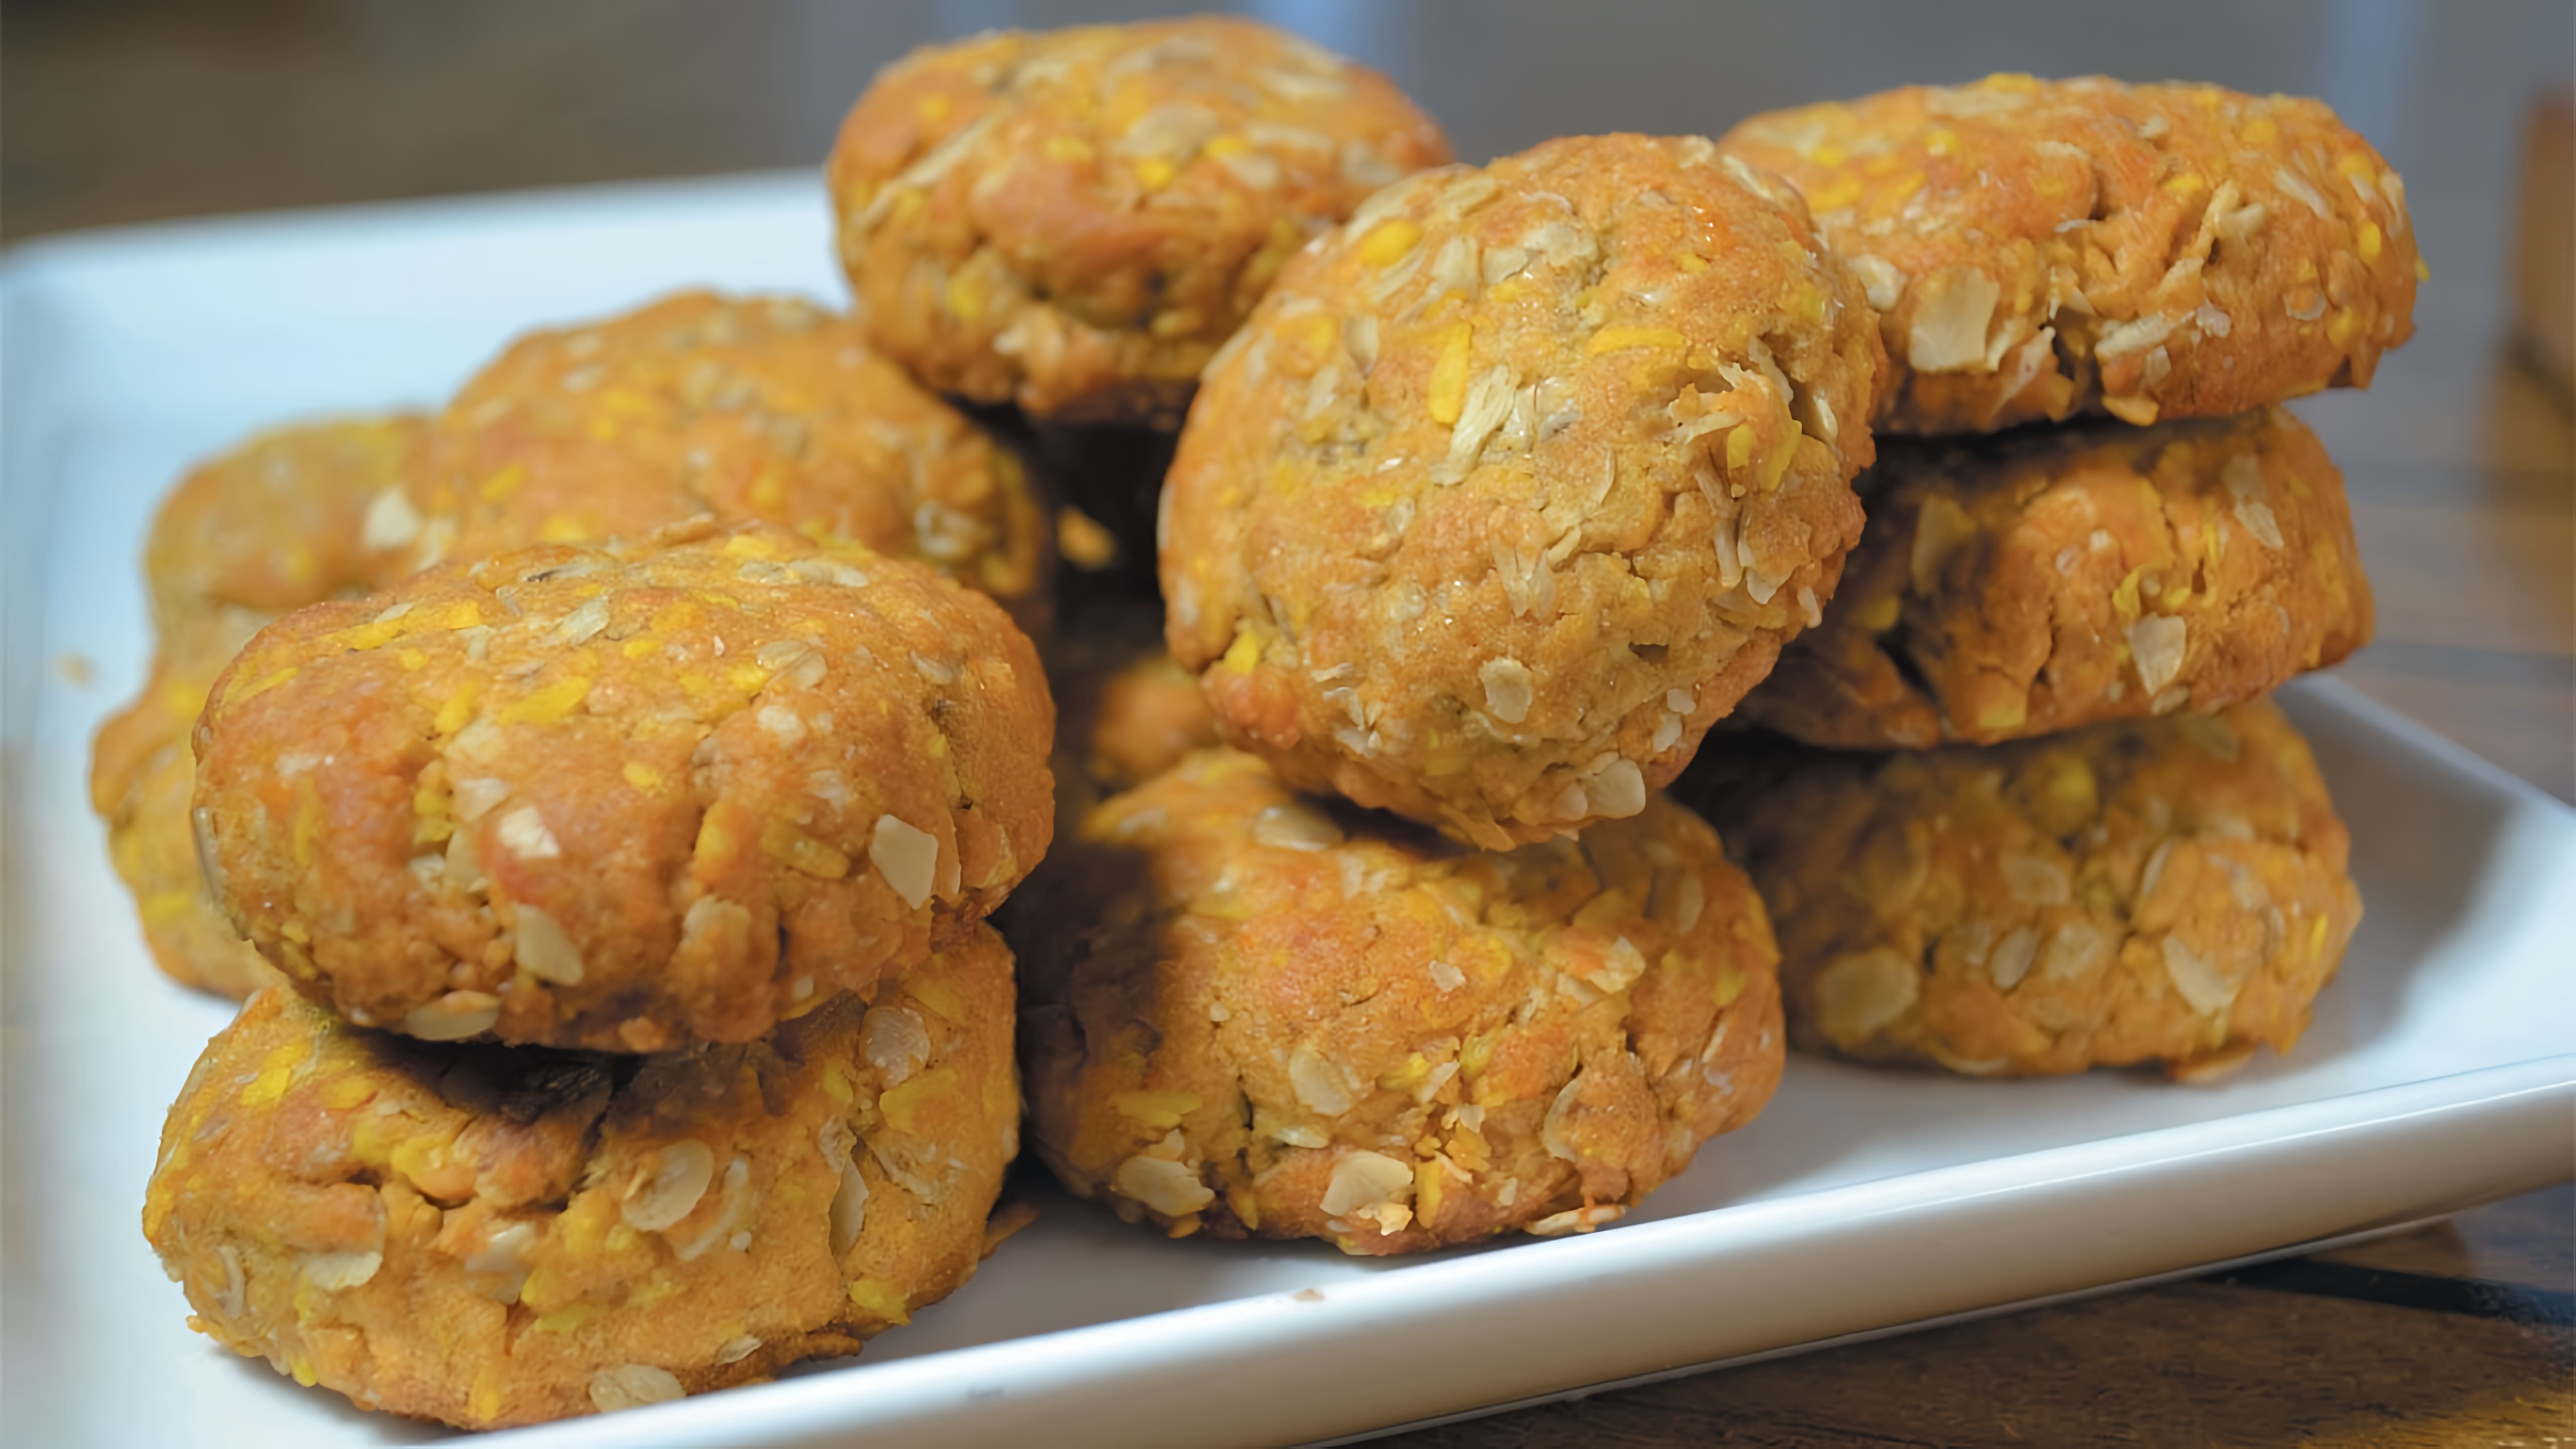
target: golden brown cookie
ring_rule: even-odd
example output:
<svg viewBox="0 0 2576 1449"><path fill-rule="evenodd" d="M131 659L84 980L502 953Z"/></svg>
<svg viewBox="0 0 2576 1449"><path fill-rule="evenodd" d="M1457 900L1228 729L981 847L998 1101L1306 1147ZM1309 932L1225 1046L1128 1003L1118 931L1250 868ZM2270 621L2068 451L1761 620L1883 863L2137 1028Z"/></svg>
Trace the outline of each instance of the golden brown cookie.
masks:
<svg viewBox="0 0 2576 1449"><path fill-rule="evenodd" d="M2367 386L2382 353L2407 341L2420 264L2400 177L2322 102L2285 96L2253 97L2206 85L2128 85L2096 76L2054 83L2002 73L1965 87L1908 87L1860 99L1768 113L1740 124L1720 145L1794 182L1880 312L1890 366L1879 424L1892 432L1977 432L2031 420L2107 412L2131 423L2236 413L2331 386Z"/></svg>
<svg viewBox="0 0 2576 1449"><path fill-rule="evenodd" d="M2374 614L2339 473L2311 430L2276 406L2231 418L2133 427L2115 422L2033 430L1953 444L1887 440L1875 467L1856 481L1870 518L1822 624L1789 644L1772 675L1748 695L1737 717L1813 744L1851 748L1924 747L1947 740L1987 743L2186 708L2205 713L2269 691L2298 673L2336 663L2370 639Z"/></svg>
<svg viewBox="0 0 2576 1449"><path fill-rule="evenodd" d="M417 468L428 430L428 419L411 413L315 423L267 431L192 470L160 504L143 561L157 628L166 639L205 610L227 606L270 617L330 597L371 590L408 571L392 551L369 541L364 519L383 490L404 480Z"/></svg>
<svg viewBox="0 0 2576 1449"><path fill-rule="evenodd" d="M1016 458L867 347L853 321L791 296L729 298L695 291L593 324L527 334L467 383L440 417L424 473L408 490L383 497L368 519L369 538L407 547L412 566L483 559L536 544L633 540L700 514L780 524L817 541L850 542L929 565L1027 615L1042 599L1049 548L1047 517Z"/></svg>
<svg viewBox="0 0 2576 1449"><path fill-rule="evenodd" d="M280 976L235 930L206 888L190 820L196 769L189 738L209 690L241 646L265 623L263 616L217 605L174 624L161 643L152 672L138 698L102 726L94 742L90 784L93 809L106 824L111 861L133 896L147 946L160 970L181 983L239 1000Z"/></svg>
<svg viewBox="0 0 2576 1449"><path fill-rule="evenodd" d="M2108 724L2016 744L1875 755L1805 750L1732 750L1692 771L1676 791L1705 805L1769 903L1778 929L1792 1032L1801 1043L1871 1060L1914 1061L1975 1075L2046 1075L2155 1062L2188 1079L2234 1067L2264 1043L2286 1052L2300 1036L2358 921L2362 904L2347 870L2349 843L2305 742L2268 698L2223 711Z"/></svg>
<svg viewBox="0 0 2576 1449"><path fill-rule="evenodd" d="M1391 180L1451 157L1442 133L1384 76L1247 19L1201 16L1168 21L991 34L918 51L882 72L846 118L826 171L839 223L839 251L873 342L935 390L1088 422L1175 418L1208 358L1240 324L1287 256Z"/></svg>
<svg viewBox="0 0 2576 1449"><path fill-rule="evenodd" d="M190 1324L226 1347L368 1408L479 1429L631 1407L769 1377L800 1357L842 1355L962 1285L975 1271L1003 1170L1018 1148L1010 956L991 929L980 926L886 985L874 1006L840 995L755 1042L649 1059L420 1041L349 1027L279 986L260 993L208 1047L169 1116L144 1209L144 1231L195 1311Z"/></svg>
<svg viewBox="0 0 2576 1449"><path fill-rule="evenodd" d="M1221 727L1301 789L1329 789L1494 849L1637 813L1829 596L1862 519L1848 479L1872 457L1867 420L1880 347L1859 287L1824 254L1794 193L1693 138L1610 136L1556 140L1484 168L1429 172L1382 191L1342 230L1297 258L1206 378L1165 489L1161 563L1172 654L1203 677Z"/></svg>
<svg viewBox="0 0 2576 1449"><path fill-rule="evenodd" d="M225 905L249 939L309 995L358 1022L440 1040L491 1034L505 1041L637 1052L756 1037L823 996L870 989L985 915L1046 851L1051 826L1050 701L1033 648L992 602L906 562L748 524L668 538L668 548L613 553L554 546L428 571L368 600L314 606L262 631L217 684L198 730L197 818Z"/></svg>
<svg viewBox="0 0 2576 1449"><path fill-rule="evenodd" d="M1026 961L1024 1059L1034 1143L1068 1188L1179 1235L1322 1237L1355 1254L1407 1253L1513 1230L1554 1235L1609 1223L1688 1163L1704 1140L1751 1120L1775 1087L1783 1059L1774 947L1762 905L1702 820L1658 795L1636 816L1502 854L1472 851L1386 815L1296 797L1254 756L1212 749L1092 811L1005 914Z"/></svg>
<svg viewBox="0 0 2576 1449"><path fill-rule="evenodd" d="M135 898L147 945L160 968L177 981L239 999L277 976L235 932L204 888L188 819L195 769L188 737L208 689L239 647L275 613L378 586L400 570L395 553L364 541L364 518L374 499L414 470L428 426L418 415L399 415L299 425L263 433L192 470L160 504L143 559L157 641L152 671L138 697L103 724L94 742L90 785L93 808L106 824L112 861Z"/></svg>

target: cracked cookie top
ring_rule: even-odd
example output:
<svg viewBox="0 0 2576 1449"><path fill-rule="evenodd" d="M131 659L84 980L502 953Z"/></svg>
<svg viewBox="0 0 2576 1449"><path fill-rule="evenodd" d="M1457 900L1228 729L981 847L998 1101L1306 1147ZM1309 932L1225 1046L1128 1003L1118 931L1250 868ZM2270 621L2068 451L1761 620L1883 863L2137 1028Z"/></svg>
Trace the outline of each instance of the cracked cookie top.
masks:
<svg viewBox="0 0 2576 1449"><path fill-rule="evenodd" d="M1444 136L1385 76L1248 19L1202 16L1168 21L996 33L918 51L884 70L846 118L828 166L842 259L872 341L935 390L1083 421L1172 421L1208 358L1238 326L1287 257L1391 180L1451 156Z"/></svg>
<svg viewBox="0 0 2576 1449"><path fill-rule="evenodd" d="M1688 1163L1703 1141L1752 1119L1776 1086L1783 1055L1773 940L1762 905L1703 820L1657 793L1632 817L1504 853L1476 851L1381 813L1298 797L1259 759L1222 748L1193 754L1163 776L1091 809L1003 919L1023 949L1025 1068L1034 1143L1071 1189L1175 1233L1324 1238L1357 1255L1408 1252L1522 1230L1546 1236L1611 1222Z"/></svg>
<svg viewBox="0 0 2576 1449"><path fill-rule="evenodd" d="M193 468L160 504L146 546L144 564L156 628L167 638L209 610L229 608L271 616L343 593L364 592L411 571L403 558L365 535L364 518L383 490L401 485L420 467L430 421L421 415L400 414L317 422L268 430Z"/></svg>
<svg viewBox="0 0 2576 1449"><path fill-rule="evenodd" d="M1208 373L1166 484L1160 563L1172 654L1203 678L1222 729L1300 788L1329 789L1494 848L1637 813L1830 595L1862 518L1848 481L1872 456L1867 419L1881 348L1858 284L1825 252L1793 190L1695 139L1619 135L1555 140L1485 168L1430 171L1381 191L1343 228L1298 257Z"/></svg>
<svg viewBox="0 0 2576 1449"><path fill-rule="evenodd" d="M1879 424L1889 432L1958 433L2101 412L2132 422L2229 414L2332 386L2367 386L2382 353L2407 341L2421 264L2398 173L2319 100L2253 96L2206 85L2129 85L2096 76L2058 82L2002 73L1965 87L1915 87L1755 116L1722 138L1723 149L1793 181L1880 311L1890 367Z"/></svg>
<svg viewBox="0 0 2576 1449"><path fill-rule="evenodd" d="M1051 552L1047 517L1017 457L865 344L855 321L796 297L685 292L607 319L523 335L468 381L438 417L429 453L406 487L381 494L365 520L368 545L402 550L396 576L441 562L474 562L533 545L633 541L697 516L776 523L817 541L847 542L925 564L1001 601L1026 623L1038 615Z"/></svg>
<svg viewBox="0 0 2576 1449"><path fill-rule="evenodd" d="M836 991L867 992L988 912L1046 852L1051 828L1051 702L1033 648L992 602L916 565L752 525L679 531L627 552L547 547L425 572L374 598L306 608L261 632L217 682L197 731L196 823L209 879L245 936L309 995L358 1022L416 1035L642 1052L753 1038Z"/></svg>

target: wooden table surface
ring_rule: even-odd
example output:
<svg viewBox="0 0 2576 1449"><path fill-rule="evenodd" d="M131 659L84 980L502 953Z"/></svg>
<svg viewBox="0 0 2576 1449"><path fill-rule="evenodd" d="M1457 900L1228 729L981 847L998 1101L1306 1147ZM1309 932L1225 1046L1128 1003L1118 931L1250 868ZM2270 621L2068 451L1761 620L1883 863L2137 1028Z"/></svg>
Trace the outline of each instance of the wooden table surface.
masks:
<svg viewBox="0 0 2576 1449"><path fill-rule="evenodd" d="M1793 5L1466 3L1375 6L1343 2L1251 7L1390 71L1448 125L1462 155L1477 159L1578 130L1716 131L1753 109L2000 69L2194 79L2326 97L2403 171L2433 278L2420 298L2418 339L2384 364L2373 391L2319 396L2299 405L2344 468L2379 602L2379 639L2341 671L2366 691L2562 798L2576 797L2576 452L2568 394L2517 365L2506 334L2523 119L2538 88L2566 84L2576 19L2561 2L2309 4L2206 0L2112 8L2033 3L1924 6L1889 0ZM72 227L251 209L818 162L837 118L876 66L914 44L991 25L1125 17L1146 6L963 0L913 5L794 0L376 0L4 0L0 14L0 234L12 239ZM2576 1198L2563 1186L2358 1248L1421 1431L1394 1442L1432 1445L1939 1444L2576 1445Z"/></svg>

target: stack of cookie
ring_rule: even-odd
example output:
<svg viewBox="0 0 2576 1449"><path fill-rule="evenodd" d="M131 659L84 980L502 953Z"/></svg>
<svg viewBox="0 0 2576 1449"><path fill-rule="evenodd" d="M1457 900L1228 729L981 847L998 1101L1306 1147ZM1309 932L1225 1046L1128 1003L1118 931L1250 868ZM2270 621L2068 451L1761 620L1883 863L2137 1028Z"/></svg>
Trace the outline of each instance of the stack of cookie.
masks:
<svg viewBox="0 0 2576 1449"><path fill-rule="evenodd" d="M91 792L157 962L174 979L240 999L278 977L237 935L203 885L188 817L196 767L188 736L213 681L256 630L297 607L368 594L439 562L476 562L532 544L638 537L697 517L776 523L813 540L850 542L933 567L993 597L1027 628L1044 622L1051 555L1043 506L1018 458L868 350L853 322L798 299L685 293L611 319L523 336L475 376L440 413L328 422L277 429L193 470L168 496L155 519L143 558L158 646L151 676L136 700L102 727L94 753Z"/></svg>
<svg viewBox="0 0 2576 1449"><path fill-rule="evenodd" d="M883 71L846 117L826 169L837 223L837 249L873 344L931 388L961 400L1043 462L1063 503L1067 562L1108 588L1151 584L1156 486L1171 457L1171 435L1208 361L1235 332L1288 258L1386 183L1451 158L1446 136L1387 78L1293 36L1250 21L1208 16L1173 21L994 33L917 52Z"/></svg>
<svg viewBox="0 0 2576 1449"><path fill-rule="evenodd" d="M1200 19L975 38L889 67L850 113L827 172L856 311L697 294L517 342L434 416L293 429L200 470L163 509L149 557L162 650L146 695L101 733L92 789L165 970L250 1002L209 1048L168 1119L144 1226L211 1337L370 1407L480 1427L653 1402L850 1350L972 1274L1026 1101L1034 1144L1068 1188L1173 1235L1312 1237L1370 1255L1611 1223L1771 1097L1790 1035L1851 1054L2007 1074L2157 1060L2196 1076L2294 1038L2358 918L2340 822L2269 689L2366 641L2370 604L2334 468L2280 399L2368 375L2405 333L2417 271L2398 178L2318 105L2193 88L1996 80L1757 119L1728 138L1572 137L1472 168L1386 79L1257 24Z"/></svg>
<svg viewBox="0 0 2576 1449"><path fill-rule="evenodd" d="M2043 1074L2148 1062L2200 1079L2295 1042L2359 917L2347 842L2305 744L2265 693L2368 642L2373 615L2339 475L2314 435L2280 403L2329 386L2366 386L2383 351L2406 340L2420 265L2398 175L2321 103L2195 87L1997 77L1961 89L1918 88L1756 117L1720 142L1729 154L1793 180L1878 310L1889 359L1878 464L1860 483L1869 523L1820 626L1795 641L1738 716L1815 749L1711 749L1691 785L1740 849L1779 922L1793 1028L1802 1041L1871 1060L1909 1060L1979 1075Z"/></svg>
<svg viewBox="0 0 2576 1449"><path fill-rule="evenodd" d="M1080 816L1025 902L1025 1056L1035 1141L1067 1183L1176 1233L1314 1235L1369 1254L1608 1221L1768 1094L1777 1059L1720 1060L1737 1029L1768 1049L1763 992L1711 1020L1658 1020L1696 929L1747 944L1717 982L1769 960L1764 922L1662 830L1701 823L1654 791L1700 754L1682 793L1707 808L1777 915L1790 1022L1808 1044L1992 1075L2154 1062L2198 1080L2295 1040L2359 917L2346 840L2304 742L2262 694L2365 643L2371 612L2337 473L2281 399L2368 379L2382 350L2404 340L2418 271L2398 178L2319 104L2212 90L1996 80L1757 120L1720 144L1597 137L1397 184L1295 262L1205 377L1160 501L1168 642L1234 754L1198 756ZM1137 763L1119 739L1172 738L1188 717L1151 659L1107 676L1067 757L1110 788ZM1503 882L1523 882L1657 963L1654 977L1548 970L1550 916ZM1461 989L1455 958L1496 907L1520 936L1493 1002ZM1605 1041L1548 1037L1550 1005L1616 1023ZM1551 1074L1495 1079L1489 1054L1526 1039ZM1729 714L1811 745L1703 732ZM1593 872L1569 886L1558 850Z"/></svg>
<svg viewBox="0 0 2576 1449"><path fill-rule="evenodd" d="M1051 704L1033 646L1012 619L1044 603L1045 519L1014 457L864 347L852 324L801 301L690 296L515 344L434 419L327 425L270 436L194 475L162 511L149 559L166 630L155 685L100 737L96 790L166 970L250 1001L210 1047L170 1115L144 1226L212 1337L370 1407L480 1427L621 1407L768 1376L801 1357L845 1352L971 1276L1018 1132L1011 955L983 918L1040 857L1051 830Z"/></svg>
<svg viewBox="0 0 2576 1449"><path fill-rule="evenodd" d="M1611 1220L1768 1098L1781 1058L1774 952L1762 910L1703 822L1653 794L1641 761L1678 769L1688 745L1770 661L1793 598L1815 600L1858 525L1843 452L1799 456L1782 367L1822 389L1826 412L1865 418L1876 342L1853 291L1830 272L1785 186L1760 195L1720 173L1708 142L1575 144L1487 172L1447 169L1439 132L1383 80L1258 26L1197 22L990 38L917 55L886 72L850 116L831 166L843 255L876 344L942 389L1016 407L1084 516L1068 519L1069 629L1052 662L1069 707L1058 769L1065 828L1047 867L1005 918L1025 964L1023 1049L1035 1144L1070 1188L1172 1232L1327 1238L1356 1253L1414 1251L1518 1227L1569 1232ZM1682 189L1633 228L1659 234L1620 283L1700 310L1764 412L1755 536L1813 531L1816 554L1773 599L1721 601L1704 568L1671 601L1630 599L1626 617L1674 660L1606 685L1648 706L1623 769L1577 741L1523 768L1503 746L1453 808L1402 785L1426 767L1407 757L1378 782L1338 779L1318 758L1209 749L1211 713L1257 751L1251 697L1221 685L1252 673L1263 643L1230 621L1275 617L1240 570L1282 540L1241 536L1269 519L1314 547L1282 562L1280 612L1358 605L1414 514L1405 633L1462 563L1491 576L1496 556L1476 528L1505 495L1526 509L1525 570L1585 509L1630 508L1690 480L1669 419L1630 424L1605 404L1646 376L1679 379L1682 338L1638 299L1612 325L1549 321L1610 268L1602 214L1659 179ZM1282 640L1276 678L1325 696L1315 738L1375 722L1368 640L1315 653ZM1435 647L1390 683L1387 734L1425 733L1464 651ZM1457 487L1489 439L1495 456L1543 457L1559 526L1542 535L1528 475ZM1163 623L1151 593L1121 600L1117 562L1156 558L1165 577L1179 663L1144 645ZM1662 567L1706 552L1707 520L1608 544ZM1695 268L1687 206L1726 213L1704 244L1752 269ZM1534 615L1520 683L1560 666ZM1508 387L1490 377L1511 347L1545 354ZM1572 585L1543 618L1577 617L1595 600ZM1167 425L1193 404L1166 487ZM1514 618L1501 581L1477 607ZM1538 396L1541 369L1564 364L1563 387ZM1582 389L1599 388L1604 410L1582 422ZM1193 675L1224 655L1203 700ZM1633 470L1613 500L1603 468ZM1394 527L1370 544L1361 513ZM1491 330L1516 311L1526 337Z"/></svg>
<svg viewBox="0 0 2576 1449"><path fill-rule="evenodd" d="M517 342L435 415L286 429L198 470L162 509L147 558L162 648L146 693L101 732L92 792L164 970L249 1003L209 1047L169 1117L144 1227L211 1337L370 1407L477 1428L624 1407L765 1377L800 1357L846 1353L971 1275L1019 1128L1012 957L984 919L1051 841L1051 701L1030 633L1051 638L1047 514L1019 456L929 387L1101 425L1162 419L1290 251L1447 145L1386 81L1265 27L1212 20L985 39L896 68L855 111L832 171L845 219L860 314L840 317L793 298L681 297Z"/></svg>
<svg viewBox="0 0 2576 1449"><path fill-rule="evenodd" d="M1230 747L1192 754L1079 815L1006 922L1025 959L1023 1049L1035 1144L1068 1185L1171 1232L1325 1238L1354 1253L1401 1253L1520 1230L1577 1232L1614 1220L1768 1100L1783 1063L1774 946L1763 908L1706 823L1658 791L1819 607L1862 521L1848 481L1866 461L1879 347L1874 319L1784 183L1725 163L1707 140L1615 136L1558 141L1484 167L1434 169L1380 191L1349 222L1297 256L1206 374L1163 487L1160 566L1170 652ZM1148 662L1076 692L1066 772L1090 763L1111 788L1153 761L1120 745L1127 720L1185 739L1166 664Z"/></svg>

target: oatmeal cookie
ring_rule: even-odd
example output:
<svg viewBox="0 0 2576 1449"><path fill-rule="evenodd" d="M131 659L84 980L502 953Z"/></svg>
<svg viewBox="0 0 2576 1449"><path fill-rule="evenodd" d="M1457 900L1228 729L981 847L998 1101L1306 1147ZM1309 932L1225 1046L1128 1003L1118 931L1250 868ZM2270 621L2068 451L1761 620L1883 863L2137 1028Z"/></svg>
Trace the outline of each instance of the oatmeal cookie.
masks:
<svg viewBox="0 0 2576 1449"><path fill-rule="evenodd" d="M1881 349L1858 285L1824 253L1794 192L1695 139L1612 136L1557 140L1484 168L1429 171L1378 193L1345 228L1299 256L1206 377L1164 491L1161 567L1173 656L1202 676L1227 737L1271 759L1289 783L1405 814L1490 849L1634 814L1691 756L1704 732L1771 668L1782 641L1818 619L1862 522L1848 480L1872 458L1867 418Z"/></svg>
<svg viewBox="0 0 2576 1449"><path fill-rule="evenodd" d="M1736 716L1813 744L1851 748L1924 747L1946 740L1986 743L2184 708L2207 712L2268 692L2299 672L2334 664L2370 640L2374 612L2339 474L2312 431L2276 406L2233 418L2132 427L2115 422L2029 430L1954 444L1891 440L1857 483L1870 518L1821 626L1797 637Z"/></svg>
<svg viewBox="0 0 2576 1449"><path fill-rule="evenodd" d="M2358 921L2362 904L2347 871L2349 841L2304 741L2268 698L2217 713L2117 722L2016 744L1869 755L1808 750L1732 751L1703 760L1676 790L1704 803L1770 904L1778 928L1792 1033L1800 1043L1870 1060L1922 1062L1973 1075L2045 1075L2154 1062L2191 1079L2239 1065L2261 1044L2285 1052L2298 1040Z"/></svg>
<svg viewBox="0 0 2576 1449"><path fill-rule="evenodd" d="M197 821L222 900L245 935L307 993L357 1022L441 1040L492 1034L505 1041L636 1053L756 1037L821 996L869 989L985 915L1045 852L1051 828L1050 701L1033 648L990 601L906 562L747 525L663 538L668 547L615 552L552 546L429 571L369 600L313 606L261 632L217 683L198 729Z"/></svg>
<svg viewBox="0 0 2576 1449"><path fill-rule="evenodd" d="M1762 905L1704 822L1658 794L1633 817L1506 853L1474 852L1391 816L1297 797L1258 758L1212 749L1092 811L1003 917L1024 951L1024 1063L1035 1146L1069 1189L1178 1235L1322 1237L1355 1254L1407 1253L1517 1230L1550 1235L1609 1223L1686 1165L1705 1140L1749 1121L1774 1090L1783 1060L1774 944Z"/></svg>
<svg viewBox="0 0 2576 1449"><path fill-rule="evenodd" d="M883 71L847 116L827 168L842 259L871 339L933 389L1078 421L1171 421L1185 403L1204 363L1240 324L1288 255L1347 216L1369 193L1411 171L1451 159L1444 136L1386 77L1247 19L1204 16L1167 21L992 34L916 52Z"/></svg>
<svg viewBox="0 0 2576 1449"><path fill-rule="evenodd" d="M887 983L873 1006L839 995L752 1043L646 1058L424 1042L347 1026L280 986L261 992L209 1046L168 1118L143 1212L144 1231L195 1311L190 1324L226 1347L372 1409L481 1429L623 1408L770 1377L798 1358L842 1354L956 1289L974 1273L1005 1166L1018 1148L1010 955L987 926Z"/></svg>
<svg viewBox="0 0 2576 1449"><path fill-rule="evenodd" d="M398 415L297 425L264 433L192 470L160 504L145 548L145 572L157 640L153 669L138 697L102 726L94 743L90 781L92 807L106 824L111 859L136 901L147 945L160 969L177 981L239 999L277 976L233 930L204 888L188 819L196 765L187 740L213 679L257 629L278 613L385 583L399 567L391 552L365 544L363 520L374 498L414 469L427 428L422 416Z"/></svg>
<svg viewBox="0 0 2576 1449"><path fill-rule="evenodd" d="M106 825L111 862L134 898L146 944L160 970L180 983L240 1000L280 977L236 931L207 890L189 818L196 776L190 734L212 684L265 619L239 609L217 606L176 623L161 641L151 674L138 698L102 726L94 742L90 786L93 809Z"/></svg>
<svg viewBox="0 0 2576 1449"><path fill-rule="evenodd" d="M1956 433L2103 412L2133 423L2235 413L2331 386L2367 386L2382 353L2407 341L2421 265L2399 175L2321 101L2283 96L2253 97L2206 85L2129 85L2096 76L2053 83L2007 73L1965 87L1916 87L1756 116L1725 136L1724 149L1793 181L1880 311L1890 368L1879 425L1889 432Z"/></svg>
<svg viewBox="0 0 2576 1449"><path fill-rule="evenodd" d="M409 571L392 551L369 541L364 522L381 491L409 477L417 469L429 422L418 414L313 423L267 431L191 471L161 503L147 542L144 566L156 627L166 639L206 610L226 606L270 617L338 595L367 592Z"/></svg>
<svg viewBox="0 0 2576 1449"><path fill-rule="evenodd" d="M440 417L421 477L380 499L367 518L370 539L404 548L411 567L480 560L537 544L631 540L701 514L779 524L818 541L847 542L926 564L1001 601L1024 618L1042 600L1050 551L1047 519L1018 459L867 347L852 320L790 296L734 297L686 292L599 323L527 334L467 383Z"/></svg>

